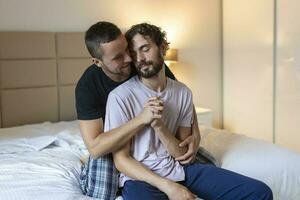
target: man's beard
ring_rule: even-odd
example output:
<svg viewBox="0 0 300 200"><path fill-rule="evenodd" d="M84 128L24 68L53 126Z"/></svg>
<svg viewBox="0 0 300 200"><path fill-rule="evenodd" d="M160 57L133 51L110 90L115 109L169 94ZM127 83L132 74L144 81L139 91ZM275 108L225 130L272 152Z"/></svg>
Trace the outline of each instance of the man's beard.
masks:
<svg viewBox="0 0 300 200"><path fill-rule="evenodd" d="M143 61L136 63L137 67L136 67L138 75L144 78L150 78L158 74L162 68L164 63L164 61L161 55L159 53L157 62L151 61ZM144 69L144 70L142 69L144 65L148 65L148 68Z"/></svg>

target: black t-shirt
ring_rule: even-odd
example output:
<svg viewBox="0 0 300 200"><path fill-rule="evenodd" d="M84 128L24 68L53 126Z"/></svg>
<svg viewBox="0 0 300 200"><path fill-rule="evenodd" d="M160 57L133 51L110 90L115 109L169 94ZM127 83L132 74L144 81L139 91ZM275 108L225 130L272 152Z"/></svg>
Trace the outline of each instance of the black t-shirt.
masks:
<svg viewBox="0 0 300 200"><path fill-rule="evenodd" d="M93 64L89 67L85 71L78 82L75 90L76 102L77 118L80 120L90 120L94 119L103 118L104 122L106 106L108 96L111 91L118 86L124 82L116 82L112 80L105 74L101 68ZM175 77L168 67L165 64L165 72L168 77L175 80ZM136 75L136 71L132 69L132 74L127 80L131 78L132 76Z"/></svg>

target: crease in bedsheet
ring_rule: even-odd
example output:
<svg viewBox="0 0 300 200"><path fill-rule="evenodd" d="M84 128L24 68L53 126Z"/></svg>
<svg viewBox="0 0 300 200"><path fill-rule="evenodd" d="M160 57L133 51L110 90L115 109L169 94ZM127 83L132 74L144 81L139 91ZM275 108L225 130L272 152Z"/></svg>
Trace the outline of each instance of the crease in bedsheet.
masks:
<svg viewBox="0 0 300 200"><path fill-rule="evenodd" d="M0 154L9 154L25 152L39 151L50 146L50 145L54 145L59 147L77 149L81 149L82 151L86 151L86 150L85 146L80 136L69 131L62 131L58 133L59 134L48 136L41 136L29 138L16 138L4 140L0 140Z"/></svg>

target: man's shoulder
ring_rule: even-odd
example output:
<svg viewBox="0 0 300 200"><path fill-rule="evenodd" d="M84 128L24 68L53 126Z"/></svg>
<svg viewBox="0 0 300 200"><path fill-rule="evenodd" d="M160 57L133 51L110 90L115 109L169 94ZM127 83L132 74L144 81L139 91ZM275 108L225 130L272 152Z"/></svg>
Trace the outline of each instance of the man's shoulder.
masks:
<svg viewBox="0 0 300 200"><path fill-rule="evenodd" d="M77 83L77 86L83 86L87 84L91 81L93 81L94 77L96 77L96 74L99 73L99 70L97 70L97 66L94 64L91 65L85 69L85 70Z"/></svg>
<svg viewBox="0 0 300 200"><path fill-rule="evenodd" d="M179 91L188 93L192 93L191 92L190 88L183 83L177 80L175 80L168 78L168 83L169 81L171 85L171 89L172 88L178 92Z"/></svg>
<svg viewBox="0 0 300 200"><path fill-rule="evenodd" d="M136 84L137 82L137 76L135 76L131 77L131 78L120 85L113 90L111 91L110 95L120 96L118 97L122 98L126 98L137 86Z"/></svg>

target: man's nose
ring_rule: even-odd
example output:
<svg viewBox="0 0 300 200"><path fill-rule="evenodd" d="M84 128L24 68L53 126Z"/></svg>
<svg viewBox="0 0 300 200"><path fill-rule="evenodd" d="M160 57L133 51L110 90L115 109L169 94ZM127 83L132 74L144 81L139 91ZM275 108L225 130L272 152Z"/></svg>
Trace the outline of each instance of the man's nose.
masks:
<svg viewBox="0 0 300 200"><path fill-rule="evenodd" d="M140 62L145 60L145 58L143 54L141 53L137 53L136 60L137 58L137 62Z"/></svg>

